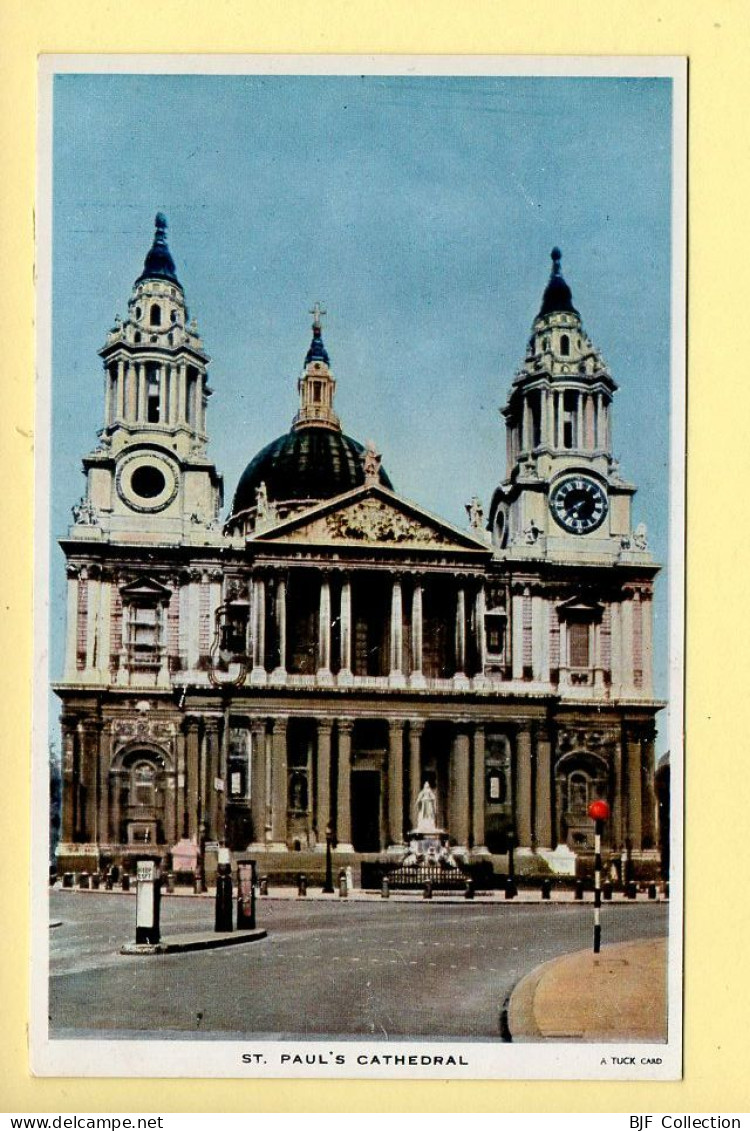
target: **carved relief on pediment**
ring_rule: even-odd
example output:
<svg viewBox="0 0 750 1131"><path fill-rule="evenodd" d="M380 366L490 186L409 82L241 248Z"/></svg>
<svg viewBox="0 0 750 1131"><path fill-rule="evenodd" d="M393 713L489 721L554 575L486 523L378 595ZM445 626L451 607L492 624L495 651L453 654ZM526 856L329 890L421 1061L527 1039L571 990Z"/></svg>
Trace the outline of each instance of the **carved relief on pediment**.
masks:
<svg viewBox="0 0 750 1131"><path fill-rule="evenodd" d="M336 539L372 541L377 542L437 544L441 539L436 531L393 509L384 507L376 500L364 500L343 511L333 513L326 516L326 528L329 535Z"/></svg>

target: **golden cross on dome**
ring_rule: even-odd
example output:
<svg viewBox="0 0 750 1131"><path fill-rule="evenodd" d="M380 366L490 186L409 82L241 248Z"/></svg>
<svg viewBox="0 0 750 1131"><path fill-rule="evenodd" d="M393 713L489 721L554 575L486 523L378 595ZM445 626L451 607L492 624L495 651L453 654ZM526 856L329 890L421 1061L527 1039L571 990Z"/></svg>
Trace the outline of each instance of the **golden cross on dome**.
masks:
<svg viewBox="0 0 750 1131"><path fill-rule="evenodd" d="M320 329L321 327L321 317L327 314L326 310L320 303L316 301L313 307L309 312L313 315L313 327Z"/></svg>

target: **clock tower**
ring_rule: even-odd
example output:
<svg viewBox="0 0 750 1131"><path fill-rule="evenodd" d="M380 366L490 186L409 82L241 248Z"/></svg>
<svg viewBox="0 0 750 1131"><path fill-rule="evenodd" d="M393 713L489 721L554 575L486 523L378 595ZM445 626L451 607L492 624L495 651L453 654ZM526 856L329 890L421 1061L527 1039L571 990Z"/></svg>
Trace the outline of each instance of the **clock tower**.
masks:
<svg viewBox="0 0 750 1131"><path fill-rule="evenodd" d="M222 500L222 480L206 453L206 405L211 392L207 382L208 359L195 320L190 318L184 294L166 238L167 221L163 213L156 214L154 240L130 295L124 321L117 317L100 352L104 365L104 426L99 435L99 446L82 460L87 481L86 494L74 511L76 522L70 536L123 543L206 544L220 541L218 515Z"/></svg>
<svg viewBox="0 0 750 1131"><path fill-rule="evenodd" d="M613 560L633 544L630 511L635 487L622 479L612 453L612 401L617 387L601 354L586 333L561 270L561 251L552 249L552 271L527 345L526 356L514 379L503 414L506 427L506 477L493 496L489 525L496 550L554 560Z"/></svg>

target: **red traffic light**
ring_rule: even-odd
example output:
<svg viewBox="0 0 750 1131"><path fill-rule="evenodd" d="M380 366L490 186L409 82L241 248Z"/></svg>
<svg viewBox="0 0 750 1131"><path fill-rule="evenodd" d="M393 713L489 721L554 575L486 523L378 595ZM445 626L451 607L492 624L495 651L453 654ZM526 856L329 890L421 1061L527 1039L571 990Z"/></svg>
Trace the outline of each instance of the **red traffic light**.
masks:
<svg viewBox="0 0 750 1131"><path fill-rule="evenodd" d="M608 803L602 800L595 800L589 804L588 811L589 817L595 820L608 820L610 813L610 809Z"/></svg>

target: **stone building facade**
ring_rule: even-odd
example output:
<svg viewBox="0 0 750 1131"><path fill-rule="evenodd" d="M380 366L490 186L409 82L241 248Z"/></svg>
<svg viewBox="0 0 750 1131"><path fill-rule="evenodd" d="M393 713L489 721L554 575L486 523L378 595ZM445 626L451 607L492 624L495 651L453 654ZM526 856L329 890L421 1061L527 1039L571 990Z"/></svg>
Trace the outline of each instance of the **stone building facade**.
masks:
<svg viewBox="0 0 750 1131"><path fill-rule="evenodd" d="M146 854L204 856L218 843L255 855L268 872L292 870L295 852L321 852L329 829L341 864L402 853L424 780L436 790L439 825L473 858L516 854L561 870L593 848L587 802L604 796L613 810L606 834L610 851L626 849L644 870L655 857L658 838L654 784L655 701L652 686L652 593L657 567L647 549L645 529L630 521L634 486L622 478L611 451L611 413L616 386L601 355L586 335L554 250L552 273L505 408L507 467L486 515L478 499L467 505L468 527L460 530L397 494L372 443L365 446L345 435L335 410L335 384L317 306L299 387L300 407L289 432L270 443L248 465L222 523L223 483L207 451L208 359L166 243L166 219L158 215L154 241L128 303L127 317L113 326L104 344L104 423L97 448L83 458L87 490L61 543L67 561L68 591L66 668L55 689L61 701L63 802L60 867L96 867Z"/></svg>

